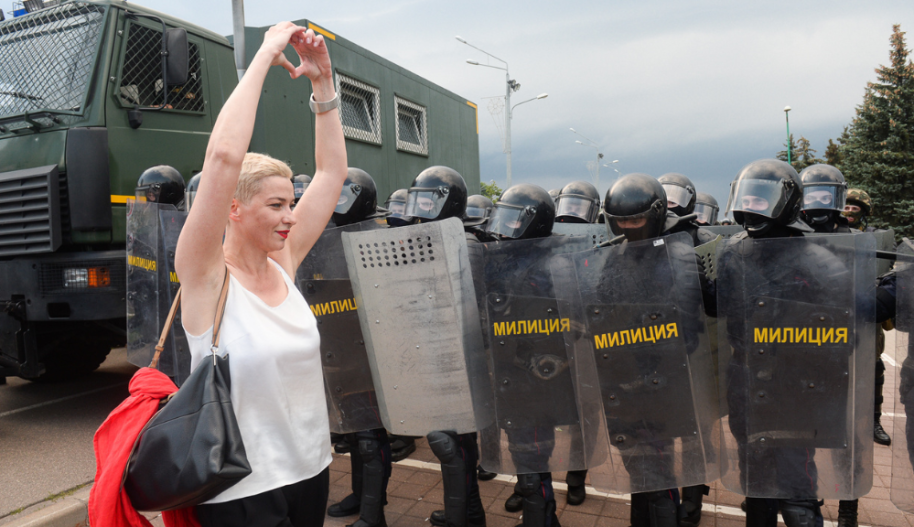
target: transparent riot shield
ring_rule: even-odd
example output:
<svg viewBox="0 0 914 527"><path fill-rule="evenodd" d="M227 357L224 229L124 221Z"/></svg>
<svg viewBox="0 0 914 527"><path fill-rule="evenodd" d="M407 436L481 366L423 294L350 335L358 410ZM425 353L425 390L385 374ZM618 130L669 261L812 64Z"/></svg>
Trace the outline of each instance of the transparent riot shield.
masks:
<svg viewBox="0 0 914 527"><path fill-rule="evenodd" d="M608 460L588 472L595 487L612 492L648 492L715 481L719 475L716 424L718 420L718 396L701 293L698 263L689 234L681 233L659 239L600 248L558 258L552 269L558 292L569 297L574 307L572 318L575 372L578 387L598 386Z"/></svg>
<svg viewBox="0 0 914 527"><path fill-rule="evenodd" d="M127 200L127 246L127 352L129 362L140 367L148 366L154 354L154 348L160 335L159 316L159 275L158 208L154 203L140 202Z"/></svg>
<svg viewBox="0 0 914 527"><path fill-rule="evenodd" d="M716 235L720 235L725 238L729 238L734 235L744 231L743 227L739 225L716 225L712 226L708 226L702 227L712 233Z"/></svg>
<svg viewBox="0 0 914 527"><path fill-rule="evenodd" d="M148 366L155 352L154 348L160 336L162 328L180 285L174 266L174 260L178 237L186 219L187 212L177 210L173 205L131 201L128 205L127 232L128 244L128 361L139 366ZM180 386L190 373L190 354L178 311L157 367L161 371L172 378Z"/></svg>
<svg viewBox="0 0 914 527"><path fill-rule="evenodd" d="M556 222L553 227L553 235L560 235L589 238L591 246L595 246L614 238L609 232L607 224L575 223L560 223Z"/></svg>
<svg viewBox="0 0 914 527"><path fill-rule="evenodd" d="M383 226L371 220L342 227L325 230L299 268L297 274L298 285L317 320L321 341L321 356L331 432L342 434L383 428L366 348L359 320L358 307L349 278L341 236L342 232L359 232L379 229Z"/></svg>
<svg viewBox="0 0 914 527"><path fill-rule="evenodd" d="M891 252L895 251L895 234L893 229L889 229L887 230L879 230L872 233L876 238L876 246L877 250L882 251ZM876 259L876 272L877 276L881 276L891 270L893 262L887 259Z"/></svg>
<svg viewBox="0 0 914 527"><path fill-rule="evenodd" d="M482 273L474 271L477 285L483 284L483 292L479 295L486 347L494 384L495 421L480 431L481 465L488 470L503 474L537 473L587 469L591 464L600 427L600 413L591 407L591 415L582 415L582 405L574 385L570 339L566 341L565 335L571 332L568 302L557 298L549 264L557 255L589 249L593 242L586 236L554 236L549 238L483 244Z"/></svg>
<svg viewBox="0 0 914 527"><path fill-rule="evenodd" d="M365 339L382 421L389 432L402 435L423 435L436 430L451 430L464 434L486 426L491 418L491 401L484 398L490 390L478 312L462 222L454 217L443 221L377 231L342 233L342 239L362 331Z"/></svg>
<svg viewBox="0 0 914 527"><path fill-rule="evenodd" d="M894 358L898 388L894 393L894 417L892 421L892 448L891 501L902 511L914 513L914 354L912 350L914 326L914 242L905 238L896 251L905 256L895 264L896 282L896 305Z"/></svg>
<svg viewBox="0 0 914 527"><path fill-rule="evenodd" d="M725 393L728 409L721 428L726 469L721 480L728 490L752 497L792 499L855 499L867 493L872 486L873 456L873 409L875 337L875 238L868 234L766 239L741 238L726 240L718 249L718 291L720 390Z"/></svg>

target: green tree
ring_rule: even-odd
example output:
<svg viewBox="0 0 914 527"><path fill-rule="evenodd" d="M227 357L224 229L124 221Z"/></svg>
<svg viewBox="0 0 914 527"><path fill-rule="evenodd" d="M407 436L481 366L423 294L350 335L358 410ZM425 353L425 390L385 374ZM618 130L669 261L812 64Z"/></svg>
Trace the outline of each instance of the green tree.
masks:
<svg viewBox="0 0 914 527"><path fill-rule="evenodd" d="M490 199L494 202L500 197L503 191L500 187L498 187L494 180L490 180L490 183L481 182L481 194L486 197Z"/></svg>
<svg viewBox="0 0 914 527"><path fill-rule="evenodd" d="M824 160L816 157L817 151L811 148L810 141L803 136L795 142L791 133L789 140L791 153L790 157L791 165L799 172L811 165L824 162ZM785 144L785 150L778 153L776 158L786 162L788 159L787 144Z"/></svg>
<svg viewBox="0 0 914 527"><path fill-rule="evenodd" d="M797 144L794 140L793 134L790 134L789 139L789 146L791 161L794 161L796 158L797 148ZM788 160L788 145L786 142L783 146L785 147L785 150L778 152L776 156L777 159L787 162Z"/></svg>
<svg viewBox="0 0 914 527"><path fill-rule="evenodd" d="M876 68L877 82L868 83L864 97L849 128L846 141L839 149L842 158L841 167L850 187L861 188L869 193L874 203L874 211L869 224L881 228L893 227L898 236L914 237L914 164L914 70L900 25L894 25L891 38L890 65Z"/></svg>

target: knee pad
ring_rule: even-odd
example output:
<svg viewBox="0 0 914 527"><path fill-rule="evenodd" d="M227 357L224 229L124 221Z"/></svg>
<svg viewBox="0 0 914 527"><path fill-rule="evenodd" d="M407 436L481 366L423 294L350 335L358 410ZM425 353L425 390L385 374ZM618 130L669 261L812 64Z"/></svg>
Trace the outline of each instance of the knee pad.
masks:
<svg viewBox="0 0 914 527"><path fill-rule="evenodd" d="M436 457L443 463L450 463L458 458L462 458L456 435L452 433L439 431L428 433L427 438L430 447Z"/></svg>
<svg viewBox="0 0 914 527"><path fill-rule="evenodd" d="M528 496L540 490L542 482L541 476L537 473L533 473L529 474L522 474L518 475L518 485L521 495Z"/></svg>

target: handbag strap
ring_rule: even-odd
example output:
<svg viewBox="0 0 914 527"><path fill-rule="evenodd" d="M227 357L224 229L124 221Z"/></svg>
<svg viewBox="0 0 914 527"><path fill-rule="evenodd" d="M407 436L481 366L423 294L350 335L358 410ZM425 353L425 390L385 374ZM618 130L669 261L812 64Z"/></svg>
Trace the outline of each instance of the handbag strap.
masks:
<svg viewBox="0 0 914 527"><path fill-rule="evenodd" d="M179 288L174 301L171 307L167 317L158 342L155 347L155 352L149 367L156 369L166 341L172 327L177 310L180 305L182 288ZM221 327L221 323L224 313L228 290L230 274L226 266L224 281L217 305L216 313L214 323L213 337L211 350L215 354L218 349L219 335Z"/></svg>

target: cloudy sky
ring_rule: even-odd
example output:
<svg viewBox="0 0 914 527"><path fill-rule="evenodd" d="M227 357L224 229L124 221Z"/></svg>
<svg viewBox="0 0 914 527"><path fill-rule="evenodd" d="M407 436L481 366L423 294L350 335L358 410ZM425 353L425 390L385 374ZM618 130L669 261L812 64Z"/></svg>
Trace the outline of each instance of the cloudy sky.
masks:
<svg viewBox="0 0 914 527"><path fill-rule="evenodd" d="M501 135L487 109L488 97L505 95L503 72L466 64L467 59L484 62L487 56L457 41L455 35L509 62L511 74L523 87L511 97L514 104L547 92L549 97L516 107L513 123L513 181L537 183L547 189L592 176L585 163L596 157L596 150L578 145L570 127L596 142L621 173L644 172L655 176L680 171L725 205L729 182L744 164L782 151L786 134L783 107L791 105L790 124L795 137L804 135L822 156L829 138L836 138L851 120L876 67L889 61L889 38L894 23L909 31L908 48L914 48L914 3L910 0L870 1L792 1L740 2L707 0L620 2L614 0L565 2L472 0L443 2L418 0L305 2L283 0L247 0L246 24L261 27L280 20L307 18L479 104L481 171L483 181L494 180L504 188L506 164ZM230 0L141 0L141 4L177 16L226 35L232 30ZM612 167L600 170L600 189L603 193L617 176ZM0 0L0 7L9 10L11 0Z"/></svg>

